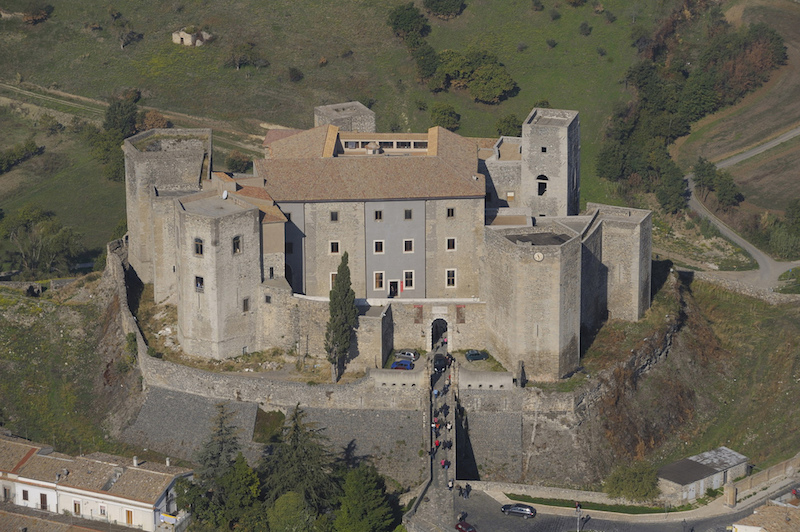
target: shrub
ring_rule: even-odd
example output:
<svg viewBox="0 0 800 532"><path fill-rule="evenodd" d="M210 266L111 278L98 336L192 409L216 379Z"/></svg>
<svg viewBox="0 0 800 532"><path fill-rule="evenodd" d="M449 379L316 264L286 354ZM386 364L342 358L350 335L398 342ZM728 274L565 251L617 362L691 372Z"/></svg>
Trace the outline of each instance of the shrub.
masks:
<svg viewBox="0 0 800 532"><path fill-rule="evenodd" d="M238 150L232 150L226 159L226 165L231 172L243 173L247 171L251 163L249 158Z"/></svg>
<svg viewBox="0 0 800 532"><path fill-rule="evenodd" d="M497 103L511 92L517 87L516 83L511 77L503 66L498 63L492 63L481 66L475 70L470 80L468 89L472 97L477 101L487 103Z"/></svg>
<svg viewBox="0 0 800 532"><path fill-rule="evenodd" d="M430 114L432 125L442 127L451 131L456 130L460 124L460 116L452 105L438 102L432 105Z"/></svg>
<svg viewBox="0 0 800 532"><path fill-rule="evenodd" d="M522 120L514 114L508 114L498 120L495 125L498 135L503 136L521 137L521 132Z"/></svg>
<svg viewBox="0 0 800 532"><path fill-rule="evenodd" d="M549 40L548 38L546 42L548 46L551 49L557 46L557 41L551 38Z"/></svg>
<svg viewBox="0 0 800 532"><path fill-rule="evenodd" d="M617 17L610 11L606 10L604 13L606 20L608 23L612 23L616 21Z"/></svg>
<svg viewBox="0 0 800 532"><path fill-rule="evenodd" d="M135 332L131 332L126 335L126 350L129 354L134 355L137 353L137 340Z"/></svg>
<svg viewBox="0 0 800 532"><path fill-rule="evenodd" d="M585 4L586 0L566 0L567 4L568 4L573 7L579 7Z"/></svg>
<svg viewBox="0 0 800 532"><path fill-rule="evenodd" d="M586 36L590 35L592 31L592 27L586 22L585 21L580 24L579 31L579 33L584 36Z"/></svg>
<svg viewBox="0 0 800 532"><path fill-rule="evenodd" d="M646 501L655 499L660 493L656 469L651 465L642 461L627 465L623 465L614 470L606 480L604 486L604 491L610 496L616 498L621 497L635 501Z"/></svg>
<svg viewBox="0 0 800 532"><path fill-rule="evenodd" d="M607 55L607 51L602 47L597 47L597 52L600 57Z"/></svg>
<svg viewBox="0 0 800 532"><path fill-rule="evenodd" d="M420 10L415 6L413 2L397 6L389 12L387 23L393 30L395 34L403 38L409 35L416 34L424 37L430 30L427 20Z"/></svg>
<svg viewBox="0 0 800 532"><path fill-rule="evenodd" d="M552 21L555 21L561 18L561 13L554 8L550 10L550 17Z"/></svg>
<svg viewBox="0 0 800 532"><path fill-rule="evenodd" d="M532 7L534 11L540 11L544 10L544 6L541 1L542 0L532 0Z"/></svg>
<svg viewBox="0 0 800 532"><path fill-rule="evenodd" d="M529 44L520 42L517 46L517 51L521 53L528 49L528 45Z"/></svg>
<svg viewBox="0 0 800 532"><path fill-rule="evenodd" d="M412 56L416 63L418 77L423 80L427 79L433 76L439 65L439 58L437 53L431 45L425 43L412 52Z"/></svg>
<svg viewBox="0 0 800 532"><path fill-rule="evenodd" d="M300 81L305 77L302 71L295 67L290 67L288 71L289 79L292 82L298 82Z"/></svg>
<svg viewBox="0 0 800 532"><path fill-rule="evenodd" d="M427 102L421 99L414 99L414 104L417 110L421 111L425 111L428 107Z"/></svg>
<svg viewBox="0 0 800 532"><path fill-rule="evenodd" d="M423 5L429 12L441 18L449 18L457 16L462 11L463 7L462 0L424 0Z"/></svg>

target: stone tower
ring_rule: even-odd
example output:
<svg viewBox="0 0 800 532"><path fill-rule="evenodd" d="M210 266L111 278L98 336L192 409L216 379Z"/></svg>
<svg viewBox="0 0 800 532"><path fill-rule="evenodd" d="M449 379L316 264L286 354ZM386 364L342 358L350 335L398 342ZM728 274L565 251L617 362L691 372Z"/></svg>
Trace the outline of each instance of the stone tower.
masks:
<svg viewBox="0 0 800 532"><path fill-rule="evenodd" d="M522 204L534 217L549 216L570 216L579 214L580 168L580 131L578 111L534 108L522 124L522 134L521 155L522 161L520 191Z"/></svg>

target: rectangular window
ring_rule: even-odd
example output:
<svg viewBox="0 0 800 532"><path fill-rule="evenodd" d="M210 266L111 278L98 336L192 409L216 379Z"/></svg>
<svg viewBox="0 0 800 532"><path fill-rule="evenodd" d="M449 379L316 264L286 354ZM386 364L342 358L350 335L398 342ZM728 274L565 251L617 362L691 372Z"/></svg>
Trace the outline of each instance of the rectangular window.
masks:
<svg viewBox="0 0 800 532"><path fill-rule="evenodd" d="M382 210L378 210L374 211L374 217L375 221L382 221Z"/></svg>
<svg viewBox="0 0 800 532"><path fill-rule="evenodd" d="M411 142L409 141L397 141L396 146L399 149L410 149L411 147Z"/></svg>
<svg viewBox="0 0 800 532"><path fill-rule="evenodd" d="M29 499L29 497L28 490L22 490L22 500L24 501L28 501Z"/></svg>
<svg viewBox="0 0 800 532"><path fill-rule="evenodd" d="M374 277L374 289L377 290L383 290L384 288L384 272L375 272Z"/></svg>
<svg viewBox="0 0 800 532"><path fill-rule="evenodd" d="M99 508L99 515L104 516L108 515L107 514L106 506L102 505L100 505Z"/></svg>
<svg viewBox="0 0 800 532"><path fill-rule="evenodd" d="M204 278L202 277L196 276L195 279L195 288L197 292L203 292L204 290Z"/></svg>
<svg viewBox="0 0 800 532"><path fill-rule="evenodd" d="M127 525L132 525L133 523L133 511L131 510L125 510L126 522Z"/></svg>
<svg viewBox="0 0 800 532"><path fill-rule="evenodd" d="M506 198L508 202L514 201L515 197L515 192L513 191L508 191L506 194Z"/></svg>
<svg viewBox="0 0 800 532"><path fill-rule="evenodd" d="M274 267L269 267L269 279L274 279Z"/></svg>
<svg viewBox="0 0 800 532"><path fill-rule="evenodd" d="M330 275L330 289L332 290L336 280L337 274L336 272L331 272Z"/></svg>
<svg viewBox="0 0 800 532"><path fill-rule="evenodd" d="M286 242L285 245L285 253L288 254L293 254L293 242Z"/></svg>
<svg viewBox="0 0 800 532"><path fill-rule="evenodd" d="M358 145L358 142L356 141L345 141L345 148L348 149L357 149Z"/></svg>
<svg viewBox="0 0 800 532"><path fill-rule="evenodd" d="M195 255L200 256L202 256L204 251L203 246L203 240L199 238L195 238L194 241L194 251Z"/></svg>
<svg viewBox="0 0 800 532"><path fill-rule="evenodd" d="M368 144L369 146L370 141L361 141L360 146L362 148L367 148Z"/></svg>
<svg viewBox="0 0 800 532"><path fill-rule="evenodd" d="M244 298L242 301L242 308L243 312L249 312L250 309L249 298Z"/></svg>
<svg viewBox="0 0 800 532"><path fill-rule="evenodd" d="M232 241L232 250L233 254L240 254L242 251L242 240L241 236L235 236Z"/></svg>
<svg viewBox="0 0 800 532"><path fill-rule="evenodd" d="M339 242L337 241L331 241L330 244L330 253L333 254L338 254L339 252Z"/></svg>
<svg viewBox="0 0 800 532"><path fill-rule="evenodd" d="M427 149L428 147L428 142L426 141L415 141L414 144L414 148L417 149Z"/></svg>
<svg viewBox="0 0 800 532"><path fill-rule="evenodd" d="M339 214L338 211L331 211L330 214L330 221L333 222L338 222L339 218Z"/></svg>
<svg viewBox="0 0 800 532"><path fill-rule="evenodd" d="M454 218L455 214L455 208L447 208L447 218Z"/></svg>
<svg viewBox="0 0 800 532"><path fill-rule="evenodd" d="M271 295L265 295L265 303L270 304L271 304L272 300Z"/></svg>
<svg viewBox="0 0 800 532"><path fill-rule="evenodd" d="M456 270L454 269L450 269L446 270L446 286L449 287L455 287L456 285Z"/></svg>
<svg viewBox="0 0 800 532"><path fill-rule="evenodd" d="M382 148L386 148L390 149L394 147L394 141L381 141L380 140L379 145Z"/></svg>
<svg viewBox="0 0 800 532"><path fill-rule="evenodd" d="M413 212L412 209L405 209L404 215L404 219L407 220L411 220L413 216Z"/></svg>
<svg viewBox="0 0 800 532"><path fill-rule="evenodd" d="M81 510L81 502L78 500L73 500L73 511L74 515L78 516L82 515Z"/></svg>
<svg viewBox="0 0 800 532"><path fill-rule="evenodd" d="M448 251L455 250L456 248L456 239L454 238L448 238L447 241L447 249Z"/></svg>
<svg viewBox="0 0 800 532"><path fill-rule="evenodd" d="M40 495L40 509L44 510L48 510L49 508L48 502L47 499L47 494L43 493L41 494Z"/></svg>
<svg viewBox="0 0 800 532"><path fill-rule="evenodd" d="M375 242L374 240L374 253L377 254L383 254L384 252L384 241L380 240L376 240Z"/></svg>
<svg viewBox="0 0 800 532"><path fill-rule="evenodd" d="M403 249L404 253L412 253L414 250L414 243L413 239L407 239L403 241Z"/></svg>
<svg viewBox="0 0 800 532"><path fill-rule="evenodd" d="M414 289L414 271L404 271L403 274L404 289L408 290L410 289Z"/></svg>
<svg viewBox="0 0 800 532"><path fill-rule="evenodd" d="M541 147L541 151L542 153L546 153L547 152L547 148L545 147Z"/></svg>

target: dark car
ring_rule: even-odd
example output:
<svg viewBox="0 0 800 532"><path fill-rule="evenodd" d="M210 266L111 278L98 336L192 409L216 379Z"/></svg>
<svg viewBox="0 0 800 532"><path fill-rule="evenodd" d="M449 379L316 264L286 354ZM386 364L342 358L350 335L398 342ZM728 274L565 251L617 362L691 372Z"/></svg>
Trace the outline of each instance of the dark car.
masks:
<svg viewBox="0 0 800 532"><path fill-rule="evenodd" d="M397 360L409 360L416 363L420 356L418 352L414 350L404 350L396 353L394 358Z"/></svg>
<svg viewBox="0 0 800 532"><path fill-rule="evenodd" d="M506 515L517 515L527 519L536 515L536 510L532 507L528 505L516 503L514 504L509 504L501 506L501 511Z"/></svg>
<svg viewBox="0 0 800 532"><path fill-rule="evenodd" d="M475 361L484 360L488 359L488 355L485 351L472 350L468 350L465 355L466 361Z"/></svg>
<svg viewBox="0 0 800 532"><path fill-rule="evenodd" d="M414 365L411 361L407 360L397 360L391 364L391 369L408 370L414 370Z"/></svg>
<svg viewBox="0 0 800 532"><path fill-rule="evenodd" d="M437 353L434 357L433 361L434 373L443 373L446 369L448 365L447 359L444 355Z"/></svg>
<svg viewBox="0 0 800 532"><path fill-rule="evenodd" d="M477 529L472 525L466 522L462 521L455 525L455 529L460 532L477 532Z"/></svg>

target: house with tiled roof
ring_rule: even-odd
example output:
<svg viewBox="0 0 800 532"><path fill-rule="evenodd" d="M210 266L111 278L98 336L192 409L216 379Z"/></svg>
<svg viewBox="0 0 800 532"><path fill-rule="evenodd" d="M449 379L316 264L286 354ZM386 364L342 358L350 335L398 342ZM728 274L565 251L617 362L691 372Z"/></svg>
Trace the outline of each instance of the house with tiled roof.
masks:
<svg viewBox="0 0 800 532"><path fill-rule="evenodd" d="M370 124L370 115L352 102L316 109L313 129L269 131L264 142L265 156L254 161L253 174L230 174L211 171L211 132L207 130L151 130L125 140L129 262L143 282L153 284L156 302L177 305L177 341L188 354L221 359L274 347L324 359L324 325L328 318L327 299L344 253L348 254L352 285L361 314L348 366L359 369L382 367L393 347L416 347L428 350L445 336L451 349L484 348L510 371L529 378L558 379L577 368L581 334L608 317L637 320L650 305L650 211L590 204L584 214L579 213L580 128L577 111L534 109L523 123L522 137L503 137L493 142L465 137L436 126L423 133L378 133Z"/></svg>
<svg viewBox="0 0 800 532"><path fill-rule="evenodd" d="M663 496L674 501L678 504L685 504L704 496L709 489L715 490L721 488L728 482L746 475L748 471L748 457L723 446L718 448L668 464L661 468L658 473L659 487Z"/></svg>
<svg viewBox="0 0 800 532"><path fill-rule="evenodd" d="M175 502L175 483L178 479L190 476L192 470L168 465L157 464L98 453L86 456L75 457L56 452L52 448L5 435L0 437L0 462L4 499L17 505L59 514L68 512L77 517L123 525L154 532L164 520L176 524L178 511Z"/></svg>

